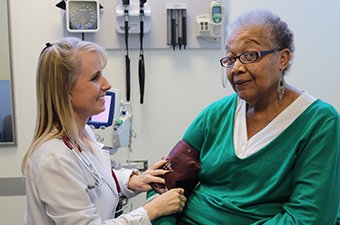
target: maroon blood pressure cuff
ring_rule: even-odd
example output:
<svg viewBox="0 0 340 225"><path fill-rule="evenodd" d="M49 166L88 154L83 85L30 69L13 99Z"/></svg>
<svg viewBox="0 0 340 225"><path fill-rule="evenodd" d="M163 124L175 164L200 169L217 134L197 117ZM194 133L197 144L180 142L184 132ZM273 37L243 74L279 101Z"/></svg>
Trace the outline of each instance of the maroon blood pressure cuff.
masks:
<svg viewBox="0 0 340 225"><path fill-rule="evenodd" d="M185 195L188 196L190 195L193 189L199 182L197 176L200 167L199 158L199 152L187 143L182 140L175 145L166 158L169 161L159 169L170 170L165 175L164 173L165 184L153 183L151 185L153 189L157 192L161 194L169 190L170 189L179 187L185 189Z"/></svg>

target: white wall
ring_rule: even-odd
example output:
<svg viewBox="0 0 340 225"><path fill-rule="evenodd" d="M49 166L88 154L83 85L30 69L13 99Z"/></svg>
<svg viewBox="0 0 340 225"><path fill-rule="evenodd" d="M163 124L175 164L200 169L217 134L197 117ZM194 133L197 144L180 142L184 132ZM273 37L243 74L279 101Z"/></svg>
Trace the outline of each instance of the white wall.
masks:
<svg viewBox="0 0 340 225"><path fill-rule="evenodd" d="M133 142L133 152L129 157L133 159L148 159L151 164L166 154L179 139L192 119L209 103L227 94L233 93L229 85L223 90L221 82L221 71L218 60L224 54L220 50L187 50L183 51L161 50L145 50L146 66L146 84L145 103L140 106L137 73L138 51L131 51L132 89L132 99L134 118L134 128L138 136ZM296 52L295 61L287 81L292 84L307 90L313 95L333 104L339 111L340 105L338 85L340 81L340 76L337 69L340 46L338 40L340 29L338 22L340 18L339 10L340 6L340 1L336 0L323 1L319 0L302 0L298 1L290 0L231 0L229 4L230 21L245 10L259 8L267 8L280 15L289 25L294 32L296 41ZM14 147L0 147L0 178L21 176L20 169L21 160L25 151L29 145L33 135L36 114L35 85L35 69L38 56L45 43L60 38L62 34L62 13L54 5L60 1L34 0L34 8L31 1L18 1L10 0L10 6L13 53L15 111L17 129L18 145ZM24 198L0 197L0 216L4 224L22 224L24 212ZM124 65L124 53L119 51L111 51L109 55L109 63L104 72L111 83L125 93ZM116 156L127 157L125 153Z"/></svg>
<svg viewBox="0 0 340 225"><path fill-rule="evenodd" d="M6 12L7 6L7 2L5 1L0 1L0 33L1 31L0 40L0 47L1 51L0 58L0 80L8 80L9 78L9 61L10 61L8 56L9 54L7 30L8 23L7 10Z"/></svg>

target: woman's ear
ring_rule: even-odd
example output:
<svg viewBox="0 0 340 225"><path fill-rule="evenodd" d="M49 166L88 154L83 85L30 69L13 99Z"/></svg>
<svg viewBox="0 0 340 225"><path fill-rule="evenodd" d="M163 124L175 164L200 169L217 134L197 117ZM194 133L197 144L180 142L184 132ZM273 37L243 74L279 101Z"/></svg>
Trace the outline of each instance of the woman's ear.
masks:
<svg viewBox="0 0 340 225"><path fill-rule="evenodd" d="M289 49L287 48L285 48L280 51L280 70L282 71L287 67L289 63L291 58L291 54Z"/></svg>
<svg viewBox="0 0 340 225"><path fill-rule="evenodd" d="M69 95L68 93L69 97L69 99L72 103L73 98L72 95L72 91L69 91Z"/></svg>

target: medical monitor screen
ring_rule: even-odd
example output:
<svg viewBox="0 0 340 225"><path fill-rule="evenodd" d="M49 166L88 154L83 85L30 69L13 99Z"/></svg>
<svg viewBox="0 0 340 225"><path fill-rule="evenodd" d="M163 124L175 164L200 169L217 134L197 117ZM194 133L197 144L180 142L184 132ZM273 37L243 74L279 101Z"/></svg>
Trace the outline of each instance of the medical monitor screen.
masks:
<svg viewBox="0 0 340 225"><path fill-rule="evenodd" d="M212 13L215 14L221 14L222 12L222 8L218 6L214 6L212 9Z"/></svg>
<svg viewBox="0 0 340 225"><path fill-rule="evenodd" d="M102 112L96 115L94 115L89 119L88 124L88 125L93 126L98 129L98 128L103 127L107 127L112 126L115 115L117 110L116 107L117 104L115 104L117 100L119 101L115 92L106 92L106 95L104 96L105 104L105 110Z"/></svg>
<svg viewBox="0 0 340 225"><path fill-rule="evenodd" d="M105 110L103 112L96 115L92 116L91 121L95 121L101 123L107 123L109 122L109 118L111 101L112 96L108 95L106 95L104 96L105 102Z"/></svg>

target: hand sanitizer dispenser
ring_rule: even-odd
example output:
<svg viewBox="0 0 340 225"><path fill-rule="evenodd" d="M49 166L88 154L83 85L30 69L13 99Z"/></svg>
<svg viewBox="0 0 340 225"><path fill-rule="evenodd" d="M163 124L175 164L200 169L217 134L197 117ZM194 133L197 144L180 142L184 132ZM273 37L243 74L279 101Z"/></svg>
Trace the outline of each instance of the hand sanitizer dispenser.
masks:
<svg viewBox="0 0 340 225"><path fill-rule="evenodd" d="M202 15L196 16L196 28L197 26L196 32L197 30L196 36L202 38L207 41L212 42L217 42L221 36L222 34L222 27L224 10L222 5L221 0L212 0L210 4L209 10L209 14Z"/></svg>

